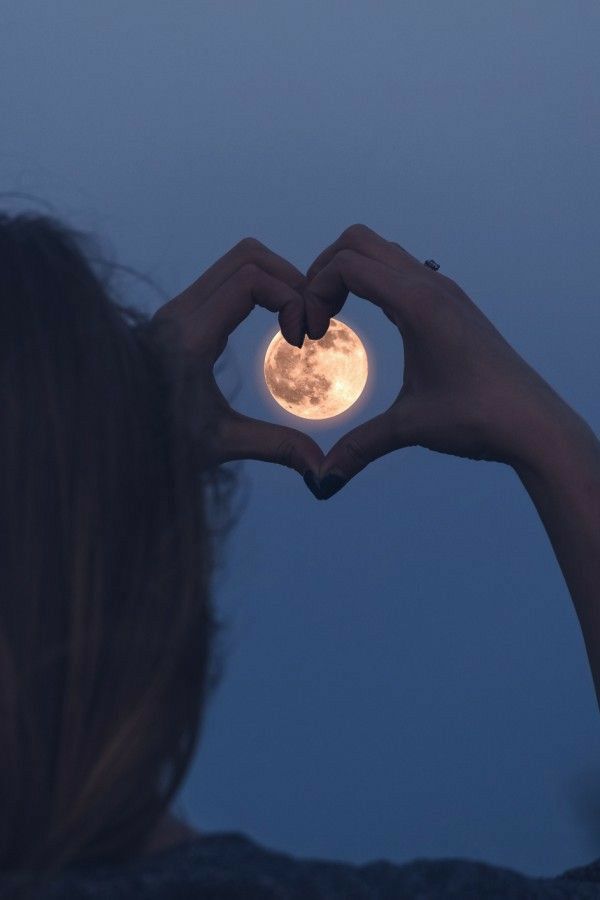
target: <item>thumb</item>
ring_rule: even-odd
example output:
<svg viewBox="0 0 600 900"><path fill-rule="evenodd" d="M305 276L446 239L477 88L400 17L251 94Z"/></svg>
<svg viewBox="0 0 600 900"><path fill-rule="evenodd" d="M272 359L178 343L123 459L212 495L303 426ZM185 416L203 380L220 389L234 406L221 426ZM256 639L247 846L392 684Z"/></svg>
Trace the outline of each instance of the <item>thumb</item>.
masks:
<svg viewBox="0 0 600 900"><path fill-rule="evenodd" d="M328 499L370 463L388 453L410 444L408 433L398 425L401 420L398 405L394 406L353 429L336 442L325 456L316 478L309 472L304 479L308 487L318 499Z"/></svg>
<svg viewBox="0 0 600 900"><path fill-rule="evenodd" d="M270 423L242 415L237 413L228 423L220 443L220 458L222 462L238 459L253 459L280 464L294 469L303 476L310 471L317 473L325 455L316 442L307 435L293 428Z"/></svg>

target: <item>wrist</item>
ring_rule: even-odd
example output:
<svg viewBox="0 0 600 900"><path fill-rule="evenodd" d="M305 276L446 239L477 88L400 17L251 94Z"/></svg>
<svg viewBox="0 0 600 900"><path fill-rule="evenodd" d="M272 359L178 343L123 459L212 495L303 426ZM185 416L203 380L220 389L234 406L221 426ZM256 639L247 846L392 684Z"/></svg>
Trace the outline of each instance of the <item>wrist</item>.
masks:
<svg viewBox="0 0 600 900"><path fill-rule="evenodd" d="M592 430L582 418L569 408L569 415L557 415L547 422L539 423L534 453L513 467L534 504L550 540L570 593L581 625L592 670L598 701L600 705L600 607L598 600L598 584L600 573L600 442Z"/></svg>
<svg viewBox="0 0 600 900"><path fill-rule="evenodd" d="M521 480L556 481L579 479L600 479L600 442L589 425L570 407L561 400L554 408L531 420L528 439L511 465Z"/></svg>

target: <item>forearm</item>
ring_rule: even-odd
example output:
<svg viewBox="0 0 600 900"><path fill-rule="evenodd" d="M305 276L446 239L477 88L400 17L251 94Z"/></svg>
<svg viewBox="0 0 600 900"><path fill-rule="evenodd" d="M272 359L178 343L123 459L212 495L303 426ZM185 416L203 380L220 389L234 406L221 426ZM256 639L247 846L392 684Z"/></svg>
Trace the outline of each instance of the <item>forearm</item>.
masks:
<svg viewBox="0 0 600 900"><path fill-rule="evenodd" d="M550 540L567 585L580 623L594 682L598 704L600 708L600 443L590 428L580 417L567 407L566 411L562 409L553 421L535 429L536 435L532 440L532 449L527 459L515 464L514 468L535 506Z"/></svg>

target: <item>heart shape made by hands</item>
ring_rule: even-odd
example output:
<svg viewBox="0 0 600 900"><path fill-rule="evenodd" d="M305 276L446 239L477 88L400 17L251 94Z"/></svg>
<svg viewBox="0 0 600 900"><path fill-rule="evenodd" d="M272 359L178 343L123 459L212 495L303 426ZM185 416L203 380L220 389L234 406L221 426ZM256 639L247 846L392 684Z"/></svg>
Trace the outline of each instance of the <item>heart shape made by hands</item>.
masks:
<svg viewBox="0 0 600 900"><path fill-rule="evenodd" d="M193 383L190 405L190 427L200 447L214 447L213 462L250 458L280 463L296 469L319 500L330 497L373 460L402 447L417 445L456 456L510 462L528 453L532 422L554 396L546 382L520 357L456 282L421 262L396 242L388 241L365 225L352 225L315 258L304 276L296 267L252 237L243 240L205 272L197 281L159 310L152 319L175 326L189 384ZM346 433L325 455L316 442L300 430L247 417L232 409L217 386L212 370L227 343L227 338L257 304L277 314L281 331L286 341L300 348L306 336L315 341L325 335L331 319L341 310L349 293L376 304L397 329L404 346L404 380L393 403L385 410Z"/></svg>

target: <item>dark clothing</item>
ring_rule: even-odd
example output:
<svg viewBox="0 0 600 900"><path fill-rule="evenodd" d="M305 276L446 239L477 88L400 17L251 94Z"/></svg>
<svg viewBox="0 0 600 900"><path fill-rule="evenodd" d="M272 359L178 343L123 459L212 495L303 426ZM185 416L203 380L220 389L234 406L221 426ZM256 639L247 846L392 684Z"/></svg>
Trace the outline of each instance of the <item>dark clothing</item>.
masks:
<svg viewBox="0 0 600 900"><path fill-rule="evenodd" d="M478 900L493 898L570 898L600 898L600 859L586 866L568 870L557 877L529 877L511 869L461 858L419 859L400 865L385 861L373 861L362 865L295 857L271 850L238 832L214 832L125 864L84 866L72 868L53 883L43 895L44 900L157 900L311 900L395 900L400 897L433 900L440 898L472 898Z"/></svg>

